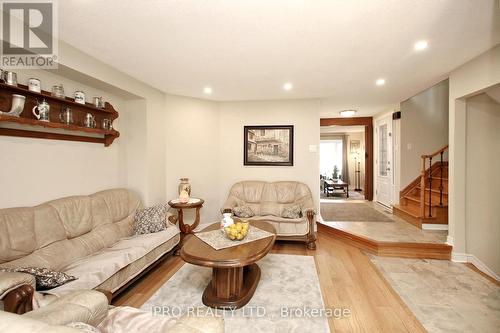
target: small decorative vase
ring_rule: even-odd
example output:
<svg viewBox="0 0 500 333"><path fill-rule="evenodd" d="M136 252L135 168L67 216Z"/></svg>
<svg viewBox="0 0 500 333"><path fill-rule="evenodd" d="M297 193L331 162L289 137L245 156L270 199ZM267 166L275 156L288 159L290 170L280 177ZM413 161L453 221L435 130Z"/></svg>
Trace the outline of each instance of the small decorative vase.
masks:
<svg viewBox="0 0 500 333"><path fill-rule="evenodd" d="M182 190L180 194L179 195L179 201L182 203L188 203L189 201L189 197L190 199L188 192L186 190Z"/></svg>
<svg viewBox="0 0 500 333"><path fill-rule="evenodd" d="M179 195L184 189L188 194L189 195L191 195L191 186L189 182L189 178L180 178L180 183L178 186L178 191Z"/></svg>

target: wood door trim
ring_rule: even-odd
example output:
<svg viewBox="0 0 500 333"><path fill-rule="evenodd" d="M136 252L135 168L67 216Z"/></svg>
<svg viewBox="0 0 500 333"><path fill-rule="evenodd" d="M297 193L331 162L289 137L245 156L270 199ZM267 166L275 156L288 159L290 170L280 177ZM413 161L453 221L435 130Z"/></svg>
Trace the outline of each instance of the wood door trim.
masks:
<svg viewBox="0 0 500 333"><path fill-rule="evenodd" d="M333 125L342 126L353 126L360 125L365 127L365 191L364 195L366 200L372 201L374 191L373 187L374 183L373 178L373 170L374 166L373 161L373 117L352 117L348 118L320 118L320 126L329 126Z"/></svg>

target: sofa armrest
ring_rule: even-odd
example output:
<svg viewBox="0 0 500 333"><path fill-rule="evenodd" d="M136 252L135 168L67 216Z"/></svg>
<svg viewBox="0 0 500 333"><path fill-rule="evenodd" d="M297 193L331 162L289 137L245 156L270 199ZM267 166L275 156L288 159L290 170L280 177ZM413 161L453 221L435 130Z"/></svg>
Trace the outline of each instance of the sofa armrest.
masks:
<svg viewBox="0 0 500 333"><path fill-rule="evenodd" d="M65 325L72 322L83 322L95 326L105 319L108 313L108 299L103 293L93 290L78 290L62 296L49 304L34 311L29 312L23 315L23 317L38 320L51 325Z"/></svg>
<svg viewBox="0 0 500 333"><path fill-rule="evenodd" d="M2 299L10 292L14 290L23 285L29 285L35 288L36 284L34 276L29 274L18 272L0 272L0 299Z"/></svg>
<svg viewBox="0 0 500 333"><path fill-rule="evenodd" d="M0 272L0 298L4 304L4 311L18 314L22 314L31 311L33 308L33 298L36 284L34 276L25 273L15 272Z"/></svg>
<svg viewBox="0 0 500 333"><path fill-rule="evenodd" d="M303 208L302 210L302 214L303 216L308 218L310 217L314 217L315 214L316 216L316 212L314 208Z"/></svg>

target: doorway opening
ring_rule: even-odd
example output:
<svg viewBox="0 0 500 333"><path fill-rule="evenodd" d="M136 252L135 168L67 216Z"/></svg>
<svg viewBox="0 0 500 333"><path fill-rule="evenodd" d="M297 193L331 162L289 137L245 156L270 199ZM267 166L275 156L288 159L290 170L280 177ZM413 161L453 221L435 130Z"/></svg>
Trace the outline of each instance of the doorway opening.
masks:
<svg viewBox="0 0 500 333"><path fill-rule="evenodd" d="M353 145L353 154L351 156L351 145L346 142L343 152L353 162L350 164L354 175L351 179L350 189L356 189L356 179L354 167L356 164L358 167L360 180L358 187L363 190L354 192L362 192L365 200L372 201L373 199L373 117L353 117L351 118L324 118L320 119L321 133L328 132L328 128L336 128L342 133L346 134L353 128L359 131L362 129L361 134L362 139L359 139L361 149L361 142L363 142L363 150L356 149L356 145ZM320 183L323 193L323 180ZM329 139L324 135L322 136L326 139ZM344 171L347 169L344 166Z"/></svg>
<svg viewBox="0 0 500 333"><path fill-rule="evenodd" d="M365 154L365 143L364 126L347 126L331 125L331 126L321 126L320 153L320 196L322 200L365 200L365 166L364 162Z"/></svg>

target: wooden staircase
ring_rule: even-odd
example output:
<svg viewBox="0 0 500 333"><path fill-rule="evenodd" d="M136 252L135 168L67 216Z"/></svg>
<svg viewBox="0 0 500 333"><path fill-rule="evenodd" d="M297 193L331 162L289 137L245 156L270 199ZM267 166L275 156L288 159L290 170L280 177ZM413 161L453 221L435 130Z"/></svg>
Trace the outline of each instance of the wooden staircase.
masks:
<svg viewBox="0 0 500 333"><path fill-rule="evenodd" d="M422 155L422 168L421 175L400 192L400 204L393 207L393 213L410 223L420 228L426 224L435 224L448 225L448 162L444 160L444 155L448 148L448 145L429 155Z"/></svg>

